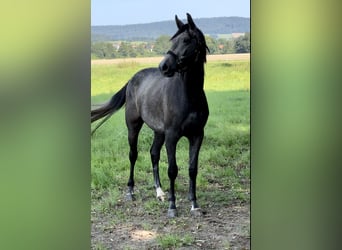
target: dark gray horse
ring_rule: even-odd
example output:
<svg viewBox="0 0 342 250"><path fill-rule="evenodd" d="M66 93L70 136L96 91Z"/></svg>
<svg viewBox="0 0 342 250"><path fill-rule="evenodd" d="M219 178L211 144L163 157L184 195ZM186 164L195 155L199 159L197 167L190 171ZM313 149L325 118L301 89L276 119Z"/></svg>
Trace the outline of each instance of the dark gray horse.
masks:
<svg viewBox="0 0 342 250"><path fill-rule="evenodd" d="M126 122L128 130L128 139L130 147L129 157L130 163L130 172L127 197L133 200L134 176L134 166L138 155L137 148L138 134L144 122L154 131L154 140L150 150L157 198L163 200L165 195L161 188L158 168L161 148L165 141L168 159L168 174L170 181L168 217L177 216L175 190L175 182L178 172L178 167L176 161L176 144L182 136L188 138L190 146L189 153L189 175L190 179L189 192L189 199L192 203L191 211L192 215L200 215L201 211L196 201L196 180L198 169L198 157L204 134L204 129L209 113L206 97L203 89L204 85L204 64L206 60L207 47L203 33L197 28L191 16L187 14L187 25L179 20L177 16L175 18L178 29L175 35L171 38L172 44L171 48L161 62L159 68L147 68L136 73L129 82L104 105L97 109L91 111L91 123L105 116L93 132L115 112L126 103Z"/></svg>

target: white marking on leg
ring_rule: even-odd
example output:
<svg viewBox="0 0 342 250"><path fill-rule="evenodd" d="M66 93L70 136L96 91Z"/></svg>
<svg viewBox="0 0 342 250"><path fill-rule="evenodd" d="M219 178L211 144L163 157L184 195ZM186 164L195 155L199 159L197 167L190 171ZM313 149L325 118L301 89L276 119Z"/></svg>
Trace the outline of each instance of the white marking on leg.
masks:
<svg viewBox="0 0 342 250"><path fill-rule="evenodd" d="M201 208L194 208L192 205L190 212L191 215L197 217L199 217L203 215Z"/></svg>
<svg viewBox="0 0 342 250"><path fill-rule="evenodd" d="M201 208L194 208L193 204L191 207L191 211L201 210Z"/></svg>
<svg viewBox="0 0 342 250"><path fill-rule="evenodd" d="M156 187L157 197L158 199L162 201L164 201L165 198L165 194L159 186L157 189Z"/></svg>

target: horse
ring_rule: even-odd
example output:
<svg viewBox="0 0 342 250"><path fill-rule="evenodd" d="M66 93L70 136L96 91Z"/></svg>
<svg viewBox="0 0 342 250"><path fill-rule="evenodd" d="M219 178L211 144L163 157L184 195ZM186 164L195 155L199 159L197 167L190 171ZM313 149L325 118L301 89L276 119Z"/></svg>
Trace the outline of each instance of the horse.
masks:
<svg viewBox="0 0 342 250"><path fill-rule="evenodd" d="M161 186L159 175L159 167L160 151L165 142L168 162L168 175L170 183L168 217L173 217L177 216L175 189L175 181L178 174L178 168L176 160L176 146L181 137L186 137L189 142L189 199L191 203L190 213L195 216L199 216L203 214L197 202L196 191L196 181L198 170L198 158L204 135L204 130L209 114L209 110L204 88L204 65L206 61L206 54L209 50L206 44L205 38L201 30L197 28L190 14L187 13L187 22L185 25L175 14L175 20L178 30L171 38L171 47L160 63L158 68L146 68L138 72L104 105L91 111L91 122L104 118L91 133L93 133L109 118L125 104L125 118L128 131L130 170L128 185L127 199L134 200L134 167L138 156L137 145L139 132L145 122L154 132L154 138L150 151L155 187L158 199L163 201L165 196Z"/></svg>

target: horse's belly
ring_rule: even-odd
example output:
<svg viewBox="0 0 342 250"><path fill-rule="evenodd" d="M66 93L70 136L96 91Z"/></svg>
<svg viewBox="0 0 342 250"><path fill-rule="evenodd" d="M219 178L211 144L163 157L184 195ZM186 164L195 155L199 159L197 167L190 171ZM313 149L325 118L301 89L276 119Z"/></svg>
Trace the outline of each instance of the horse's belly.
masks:
<svg viewBox="0 0 342 250"><path fill-rule="evenodd" d="M160 119L160 116L150 115L152 114L148 114L146 115L142 115L142 118L145 123L153 130L157 132L164 132L165 128L164 123L165 122Z"/></svg>

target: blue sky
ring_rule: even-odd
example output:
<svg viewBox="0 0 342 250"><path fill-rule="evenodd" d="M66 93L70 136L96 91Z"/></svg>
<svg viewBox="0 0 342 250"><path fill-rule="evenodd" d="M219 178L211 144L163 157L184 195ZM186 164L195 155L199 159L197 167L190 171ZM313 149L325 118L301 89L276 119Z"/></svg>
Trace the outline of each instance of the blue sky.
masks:
<svg viewBox="0 0 342 250"><path fill-rule="evenodd" d="M91 0L91 25L118 25L144 23L169 20L173 20L176 13L180 19L186 18L186 14L187 12L191 14L193 18L210 17L235 16L246 17L250 17L250 0Z"/></svg>

